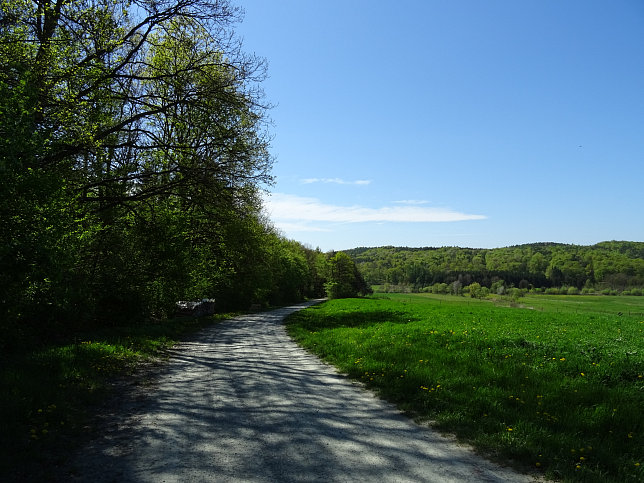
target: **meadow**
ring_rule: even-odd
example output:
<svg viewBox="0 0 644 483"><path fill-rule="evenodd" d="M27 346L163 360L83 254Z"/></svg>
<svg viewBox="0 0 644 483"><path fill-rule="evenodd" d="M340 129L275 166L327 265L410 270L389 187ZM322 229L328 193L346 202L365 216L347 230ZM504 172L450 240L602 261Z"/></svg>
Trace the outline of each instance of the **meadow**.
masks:
<svg viewBox="0 0 644 483"><path fill-rule="evenodd" d="M287 322L288 331L298 342L418 419L457 436L493 459L563 481L622 482L644 481L644 340L644 302L640 297L540 296L521 298L519 307L504 307L486 300L424 294L377 294L370 298L333 300L292 315Z"/></svg>
<svg viewBox="0 0 644 483"><path fill-rule="evenodd" d="M623 316L622 315L636 316L644 321L644 297L626 296L590 296L568 295L540 295L529 294L518 299L516 304L520 307L543 311L556 312L603 314Z"/></svg>

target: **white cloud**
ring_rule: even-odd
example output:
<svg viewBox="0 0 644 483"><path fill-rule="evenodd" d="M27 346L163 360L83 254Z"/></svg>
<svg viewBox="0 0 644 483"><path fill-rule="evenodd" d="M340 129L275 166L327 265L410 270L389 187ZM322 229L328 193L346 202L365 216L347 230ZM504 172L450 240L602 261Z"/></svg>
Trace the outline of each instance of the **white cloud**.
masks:
<svg viewBox="0 0 644 483"><path fill-rule="evenodd" d="M349 206L342 206L327 204L315 198L303 197L280 193L274 193L265 198L264 206L271 220L283 229L287 223L310 227L307 231L314 230L307 224L313 222L353 223L372 222L408 222L415 223L448 222L485 219L484 215L467 214L443 208L437 208L414 206L387 206L379 208L370 208L357 205Z"/></svg>
<svg viewBox="0 0 644 483"><path fill-rule="evenodd" d="M322 183L330 184L329 183L344 185L367 185L371 183L371 180L363 180L347 181L340 178L308 178L300 180L303 184Z"/></svg>

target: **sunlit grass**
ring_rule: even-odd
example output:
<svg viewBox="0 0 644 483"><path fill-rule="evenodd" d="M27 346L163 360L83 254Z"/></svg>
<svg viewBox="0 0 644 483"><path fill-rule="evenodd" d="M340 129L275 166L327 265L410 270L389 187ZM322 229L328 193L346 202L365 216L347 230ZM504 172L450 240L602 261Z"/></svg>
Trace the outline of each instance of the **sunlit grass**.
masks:
<svg viewBox="0 0 644 483"><path fill-rule="evenodd" d="M644 297L638 296L599 296L577 295L535 295L529 294L516 301L522 306L532 309L544 311L565 312L582 313L635 315L640 317L644 315Z"/></svg>
<svg viewBox="0 0 644 483"><path fill-rule="evenodd" d="M643 318L598 313L548 310L543 311L496 307L492 303L455 297L439 299L422 295L390 294L388 299L356 299L332 301L290 316L287 327L296 340L416 417L433 421L438 427L456 434L490 455L569 481L641 481L644 477L641 467L644 450L642 411L644 407Z"/></svg>

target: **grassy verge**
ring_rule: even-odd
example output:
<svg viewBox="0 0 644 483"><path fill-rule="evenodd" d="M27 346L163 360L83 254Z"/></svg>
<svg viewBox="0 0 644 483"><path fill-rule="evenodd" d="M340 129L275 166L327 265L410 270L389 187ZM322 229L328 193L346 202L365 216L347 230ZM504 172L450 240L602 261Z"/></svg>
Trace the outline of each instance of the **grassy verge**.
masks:
<svg viewBox="0 0 644 483"><path fill-rule="evenodd" d="M2 360L0 372L0 448L0 481L47 481L50 470L63 462L66 453L59 448L72 449L82 433L93 430L88 425L94 405L109 394L110 383L115 377L131 374L141 362L163 357L164 351L189 333L231 316L227 314L204 318L178 318L155 324L124 328L117 328L84 334L75 341L59 345L44 347Z"/></svg>
<svg viewBox="0 0 644 483"><path fill-rule="evenodd" d="M440 429L454 433L492 457L541 472L547 476L568 481L644 481L644 343L644 319L640 316L616 315L551 306L538 310L498 307L489 302L455 297L434 297L421 294L391 294L384 298L334 300L292 315L287 322L288 331L300 343L417 417L432 421Z"/></svg>

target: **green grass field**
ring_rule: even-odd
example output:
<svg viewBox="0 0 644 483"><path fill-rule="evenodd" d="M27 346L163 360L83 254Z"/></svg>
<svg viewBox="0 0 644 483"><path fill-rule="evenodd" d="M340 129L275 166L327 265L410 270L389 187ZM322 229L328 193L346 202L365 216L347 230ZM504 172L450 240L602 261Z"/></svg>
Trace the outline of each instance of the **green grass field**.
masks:
<svg viewBox="0 0 644 483"><path fill-rule="evenodd" d="M522 307L530 308L536 310L555 312L586 313L620 315L633 315L642 319L644 316L644 297L624 296L612 296L538 295L527 295L519 299L517 303Z"/></svg>
<svg viewBox="0 0 644 483"><path fill-rule="evenodd" d="M417 418L432 421L439 429L453 433L493 458L566 481L644 481L644 332L644 315L644 303L639 297L537 296L519 300L523 308L500 307L489 301L424 294L388 294L365 299L334 300L293 315L286 324L290 333L297 341Z"/></svg>

